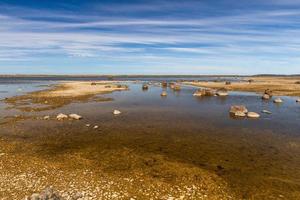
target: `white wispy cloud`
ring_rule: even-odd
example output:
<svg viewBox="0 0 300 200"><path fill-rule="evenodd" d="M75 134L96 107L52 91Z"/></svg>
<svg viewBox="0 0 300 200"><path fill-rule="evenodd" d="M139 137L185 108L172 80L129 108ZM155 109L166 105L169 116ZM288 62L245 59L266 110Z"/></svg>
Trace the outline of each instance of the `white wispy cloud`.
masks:
<svg viewBox="0 0 300 200"><path fill-rule="evenodd" d="M150 17L128 16L124 17L104 15L77 15L71 12L50 12L42 10L37 10L19 7L10 7L5 4L4 12L0 14L0 61L33 60L59 56L85 58L97 58L109 61L117 61L136 62L143 59L143 63L159 64L167 66L177 63L186 64L193 66L204 62L213 66L221 62L215 62L216 58L229 65L235 61L242 65L246 62L256 61L262 64L274 64L281 65L297 61L296 57L300 55L300 38L296 36L300 34L300 11L295 8L277 8L266 10L252 10L246 13L240 12L235 12L231 14L218 16L196 16L192 19L185 16L167 17ZM158 10L162 13L166 9L174 10L180 8L180 4L171 7L168 3L159 8L155 5L124 5L121 9L128 11L147 11L152 12ZM108 12L115 11L115 8L109 9L103 6L95 8ZM277 4L282 4L282 1L277 1Z"/></svg>

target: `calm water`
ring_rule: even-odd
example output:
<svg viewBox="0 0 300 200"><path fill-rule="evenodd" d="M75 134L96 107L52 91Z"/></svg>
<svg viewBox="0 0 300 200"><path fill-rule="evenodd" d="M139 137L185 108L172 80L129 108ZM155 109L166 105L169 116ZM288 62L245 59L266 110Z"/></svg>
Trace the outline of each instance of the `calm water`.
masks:
<svg viewBox="0 0 300 200"><path fill-rule="evenodd" d="M112 93L103 96L113 98L113 101L99 102L74 103L55 110L33 113L29 115L43 116L47 114L54 116L60 112L69 113L78 113L85 118L77 123L67 124L59 129L55 126L57 122L42 122L32 121L23 127L28 137L34 140L38 135L45 134L51 135L60 132L67 131L76 136L76 138L68 136L67 141L72 141L75 146L69 145L55 144L50 149L56 153L62 153L64 148L73 151L84 151L87 144L95 147L93 153L85 155L94 159L104 159L102 153L107 147L112 151L124 147L132 149L140 154L145 155L152 153L166 156L171 159L190 164L216 172L228 182L234 191L245 198L251 198L255 196L266 197L273 194L286 196L292 198L300 192L300 104L295 103L296 98L290 97L283 97L284 103L280 105L275 104L271 101L262 101L259 95L254 93L238 92L231 92L227 98L215 97L192 97L195 87L185 86L179 93L166 89L168 97L161 97L162 87L152 86L146 91L142 91L141 84L129 83L129 91ZM19 88L22 88L22 92L40 89L54 82L48 81L33 81L17 83L0 83L0 90L8 91L0 94L2 98L13 95L20 94ZM246 119L233 119L229 117L228 111L232 104L243 104L250 110L261 114L261 118L256 120ZM88 130L84 128L86 123L101 126L101 135L87 137ZM5 110L6 105L1 104L1 113L2 117L17 111ZM116 117L111 114L114 109L120 110L122 114ZM261 113L263 109L271 111L271 115ZM43 154L48 152L44 145Z"/></svg>

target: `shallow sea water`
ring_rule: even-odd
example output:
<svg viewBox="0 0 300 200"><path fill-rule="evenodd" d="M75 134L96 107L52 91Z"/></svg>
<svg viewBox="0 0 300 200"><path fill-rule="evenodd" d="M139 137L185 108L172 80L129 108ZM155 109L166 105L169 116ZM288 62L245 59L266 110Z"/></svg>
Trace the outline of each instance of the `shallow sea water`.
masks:
<svg viewBox="0 0 300 200"><path fill-rule="evenodd" d="M147 91L143 91L140 83L128 83L130 90L108 94L100 96L113 98L113 101L97 102L73 103L55 110L32 113L28 114L41 116L48 115L54 116L59 113L78 113L84 117L82 121L61 123L54 120L49 122L32 120L20 123L19 127L22 131L22 138L39 144L36 153L40 155L63 154L76 151L85 152L86 158L97 161L104 160L108 171L130 171L135 165L127 160L115 158L113 162L107 159L107 151L112 151L123 148L130 149L141 156L150 154L161 155L171 160L188 164L215 172L227 182L231 188L240 198L255 199L281 198L296 199L300 194L300 106L293 97L281 97L285 102L279 105L269 101L262 101L259 94L242 92L230 92L229 97L193 97L192 95L196 88L191 86L183 86L181 91L176 92L153 85ZM229 115L229 107L235 104L243 104L250 110L261 114L260 119L232 119ZM5 109L7 105L1 103L1 112L0 117L8 116L17 111ZM30 91L40 89L39 85L45 85L43 82L22 91ZM92 126L96 125L100 127L98 131L85 127L87 123ZM112 112L116 108L123 113L118 116L113 116ZM168 97L161 97L160 93L164 90L168 91ZM259 113L264 109L271 111L271 115ZM1 135L9 136L11 132L3 130ZM12 85L13 91L17 91L19 85ZM2 98L13 93L0 93ZM49 136L48 139L56 142L45 141L45 135ZM6 87L0 84L1 91ZM61 140L57 143L58 133Z"/></svg>

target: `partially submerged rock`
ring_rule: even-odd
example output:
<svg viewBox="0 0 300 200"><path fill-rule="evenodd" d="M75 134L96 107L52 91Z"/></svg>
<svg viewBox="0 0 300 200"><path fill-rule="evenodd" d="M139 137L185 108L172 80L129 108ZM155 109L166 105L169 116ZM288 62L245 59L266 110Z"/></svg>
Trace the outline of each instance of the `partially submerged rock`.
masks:
<svg viewBox="0 0 300 200"><path fill-rule="evenodd" d="M117 110L114 110L113 113L114 115L118 115L121 114L121 111Z"/></svg>
<svg viewBox="0 0 300 200"><path fill-rule="evenodd" d="M49 120L50 118L50 116L44 116L43 119L45 120Z"/></svg>
<svg viewBox="0 0 300 200"><path fill-rule="evenodd" d="M297 99L296 102L299 103L300 103L300 99Z"/></svg>
<svg viewBox="0 0 300 200"><path fill-rule="evenodd" d="M149 86L147 84L143 84L142 89L144 90L148 90Z"/></svg>
<svg viewBox="0 0 300 200"><path fill-rule="evenodd" d="M214 90L210 89L199 89L192 95L195 96L215 96L216 94L216 92Z"/></svg>
<svg viewBox="0 0 300 200"><path fill-rule="evenodd" d="M78 120L82 119L82 116L81 116L77 114L71 114L68 116L72 119Z"/></svg>
<svg viewBox="0 0 300 200"><path fill-rule="evenodd" d="M265 94L270 96L271 98L273 95L273 91L269 89L266 89L264 93Z"/></svg>
<svg viewBox="0 0 300 200"><path fill-rule="evenodd" d="M175 87L175 83L171 82L170 84L169 82L169 87L172 89L176 88Z"/></svg>
<svg viewBox="0 0 300 200"><path fill-rule="evenodd" d="M166 85L168 85L166 81L163 81L161 84L163 88L164 86L164 88L168 86Z"/></svg>
<svg viewBox="0 0 300 200"><path fill-rule="evenodd" d="M260 116L258 113L254 112L248 112L247 115L248 118L259 118Z"/></svg>
<svg viewBox="0 0 300 200"><path fill-rule="evenodd" d="M275 98L273 102L276 103L282 103L284 101L280 98L276 98L276 100Z"/></svg>
<svg viewBox="0 0 300 200"><path fill-rule="evenodd" d="M224 88L217 90L216 95L219 96L228 96L228 93L226 89Z"/></svg>
<svg viewBox="0 0 300 200"><path fill-rule="evenodd" d="M173 91L180 91L181 90L181 86L179 84L175 84L173 89L175 90Z"/></svg>
<svg viewBox="0 0 300 200"><path fill-rule="evenodd" d="M61 113L59 114L58 114L56 118L58 119L56 120L63 120L68 118L68 116L62 113Z"/></svg>
<svg viewBox="0 0 300 200"><path fill-rule="evenodd" d="M161 94L162 97L166 97L167 96L167 92L165 91L164 90Z"/></svg>
<svg viewBox="0 0 300 200"><path fill-rule="evenodd" d="M25 197L25 199L23 200L63 200L63 198L58 194L59 193L55 191L50 187L48 188L47 188L39 194L40 193L35 193L30 196Z"/></svg>
<svg viewBox="0 0 300 200"><path fill-rule="evenodd" d="M267 110L262 110L262 113L268 114L272 114L273 113Z"/></svg>
<svg viewBox="0 0 300 200"><path fill-rule="evenodd" d="M230 111L229 111L232 116L241 117L245 117L248 112L248 109L243 105L233 105L235 106L231 106Z"/></svg>
<svg viewBox="0 0 300 200"><path fill-rule="evenodd" d="M263 94L262 99L265 100L269 100L271 98L270 95L266 94Z"/></svg>

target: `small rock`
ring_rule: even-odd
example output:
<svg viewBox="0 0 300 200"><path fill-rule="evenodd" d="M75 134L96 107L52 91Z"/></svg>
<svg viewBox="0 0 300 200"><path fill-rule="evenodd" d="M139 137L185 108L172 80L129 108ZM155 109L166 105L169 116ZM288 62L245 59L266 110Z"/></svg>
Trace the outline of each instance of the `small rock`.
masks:
<svg viewBox="0 0 300 200"><path fill-rule="evenodd" d="M267 110L262 110L262 113L268 114L272 114L273 113Z"/></svg>
<svg viewBox="0 0 300 200"><path fill-rule="evenodd" d="M4 156L6 154L4 153L0 153L0 156Z"/></svg>
<svg viewBox="0 0 300 200"><path fill-rule="evenodd" d="M86 127L90 127L90 124L86 124Z"/></svg>
<svg viewBox="0 0 300 200"><path fill-rule="evenodd" d="M167 97L167 92L163 91L161 94L161 96L165 97L166 95Z"/></svg>
<svg viewBox="0 0 300 200"><path fill-rule="evenodd" d="M266 94L263 94L262 99L265 100L269 100L271 98L270 95Z"/></svg>
<svg viewBox="0 0 300 200"><path fill-rule="evenodd" d="M233 105L235 106L231 106L230 110L230 114L236 116L246 116L246 114L248 111L246 107L242 105Z"/></svg>
<svg viewBox="0 0 300 200"><path fill-rule="evenodd" d="M241 111L238 111L234 113L234 116L237 117L245 117L246 115L247 114Z"/></svg>
<svg viewBox="0 0 300 200"><path fill-rule="evenodd" d="M223 89L221 89L217 91L216 94L218 96L228 96L228 94L227 90Z"/></svg>
<svg viewBox="0 0 300 200"><path fill-rule="evenodd" d="M261 116L257 113L253 112L248 112L247 115L248 118L258 118Z"/></svg>
<svg viewBox="0 0 300 200"><path fill-rule="evenodd" d="M168 85L166 81L163 81L161 84L163 88L164 86L164 88L168 86L166 85Z"/></svg>
<svg viewBox="0 0 300 200"><path fill-rule="evenodd" d="M100 127L96 125L92 128L94 129L98 129Z"/></svg>
<svg viewBox="0 0 300 200"><path fill-rule="evenodd" d="M173 91L180 91L181 90L181 86L179 84L175 84L173 89L175 90Z"/></svg>
<svg viewBox="0 0 300 200"><path fill-rule="evenodd" d="M273 102L276 103L282 103L284 101L280 98L276 98L276 100L275 98Z"/></svg>
<svg viewBox="0 0 300 200"><path fill-rule="evenodd" d="M300 103L300 99L297 99L296 102L299 103Z"/></svg>
<svg viewBox="0 0 300 200"><path fill-rule="evenodd" d="M68 116L72 119L78 120L82 119L82 116L81 116L77 114L71 114Z"/></svg>
<svg viewBox="0 0 300 200"><path fill-rule="evenodd" d="M58 119L56 120L63 120L68 118L68 116L62 113L61 113L59 114L58 114L56 118Z"/></svg>
<svg viewBox="0 0 300 200"><path fill-rule="evenodd" d="M121 111L117 110L114 110L113 113L114 115L118 115L121 114Z"/></svg>
<svg viewBox="0 0 300 200"><path fill-rule="evenodd" d="M148 90L148 88L149 88L147 84L144 84L142 87L143 90Z"/></svg>
<svg viewBox="0 0 300 200"><path fill-rule="evenodd" d="M44 116L43 120L44 119L45 120L49 120L50 118L50 116Z"/></svg>

